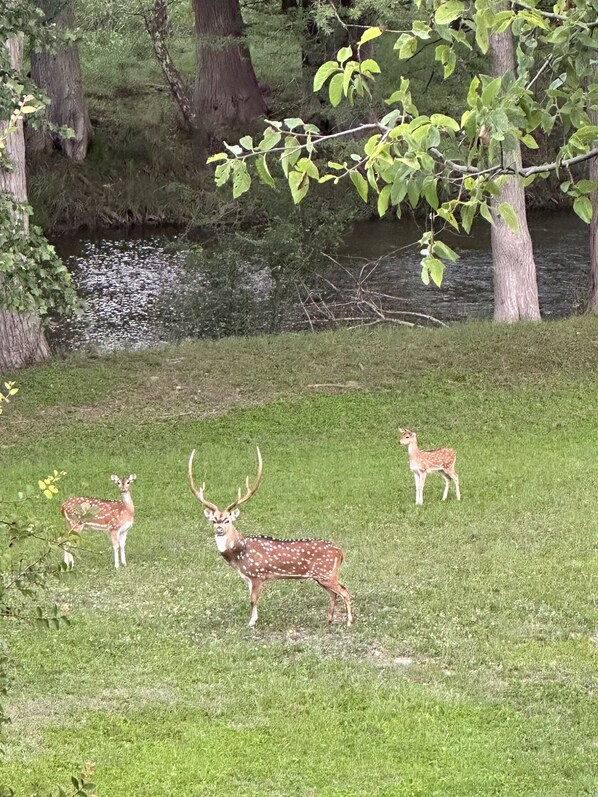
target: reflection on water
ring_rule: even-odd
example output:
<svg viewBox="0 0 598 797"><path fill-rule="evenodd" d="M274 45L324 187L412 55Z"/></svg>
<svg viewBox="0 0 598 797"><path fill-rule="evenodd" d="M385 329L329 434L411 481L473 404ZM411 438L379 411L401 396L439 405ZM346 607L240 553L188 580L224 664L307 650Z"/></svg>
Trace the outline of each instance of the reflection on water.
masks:
<svg viewBox="0 0 598 797"><path fill-rule="evenodd" d="M72 272L77 290L88 303L84 318L65 321L53 335L56 346L73 349L101 348L105 350L141 348L187 336L190 330L202 329L201 319L190 318L188 297L207 286L196 276L191 278L184 268L184 253L173 251L169 244L176 235L171 229L160 234L106 235L100 238L82 236L57 239L56 247ZM460 253L460 260L447 268L442 288L421 283L418 247L412 244L421 234L414 222L405 220L400 222L364 222L356 224L346 239L344 254L351 269L359 270L364 260L380 260L368 285L373 289L399 297L404 310L427 313L445 321L491 317L493 305L489 227L483 224L476 226L470 236L447 235L444 239ZM565 316L580 310L586 293L588 262L588 231L586 226L570 212L532 214L529 220L535 251L543 317ZM344 273L331 269L330 275L339 286L351 279Z"/></svg>
<svg viewBox="0 0 598 797"><path fill-rule="evenodd" d="M178 297L185 285L182 252L167 251L168 238L161 236L124 238L116 236L97 240L73 239L57 240L56 247L72 274L78 294L87 302L83 318L64 319L52 335L53 343L61 348L75 350L98 348L105 350L138 349L176 338L184 322Z"/></svg>

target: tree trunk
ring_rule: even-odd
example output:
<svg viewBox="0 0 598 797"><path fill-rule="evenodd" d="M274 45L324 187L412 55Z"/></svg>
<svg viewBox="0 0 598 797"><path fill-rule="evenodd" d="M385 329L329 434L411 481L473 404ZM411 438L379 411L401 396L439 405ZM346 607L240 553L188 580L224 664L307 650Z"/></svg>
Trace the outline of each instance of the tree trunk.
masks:
<svg viewBox="0 0 598 797"><path fill-rule="evenodd" d="M503 184L499 194L491 200L494 222L491 233L494 285L494 320L501 322L512 323L523 319L540 320L540 313L535 264L531 238L528 227L525 204L525 191L518 178L512 178ZM515 72L515 57L512 33L509 29L503 33L490 35L491 74L495 77L501 77L510 72ZM512 232L499 215L497 208L505 202L512 206L519 223L519 232ZM521 149L518 142L514 149L504 153L504 164L521 167Z"/></svg>
<svg viewBox="0 0 598 797"><path fill-rule="evenodd" d="M197 76L194 95L194 110L199 123L209 137L220 137L233 131L245 128L247 124L266 114L266 105L261 93L243 34L243 24L238 0L193 0L197 41Z"/></svg>
<svg viewBox="0 0 598 797"><path fill-rule="evenodd" d="M81 71L78 47L74 44L64 44L56 54L45 52L31 54L31 76L38 87L50 98L51 102L46 113L49 122L58 127L70 127L74 132L73 138L63 138L55 130L34 130L28 138L28 147L35 151L52 149L58 146L71 160L80 161L85 159L92 130L83 93ZM56 24L59 30L65 31L73 28L75 23L72 0L68 0L50 21ZM47 3L41 2L41 7L45 9Z"/></svg>
<svg viewBox="0 0 598 797"><path fill-rule="evenodd" d="M197 121L191 101L191 92L174 63L167 48L166 43L169 33L167 0L154 0L151 10L151 16L144 16L146 28L150 36L155 55L163 71L173 96L185 120L190 127L196 127Z"/></svg>
<svg viewBox="0 0 598 797"><path fill-rule="evenodd" d="M591 196L593 212L589 228L590 242L590 290L587 311L593 313L598 314L598 191L594 191ZM589 172L588 176L590 180L598 182L598 156L589 161ZM590 121L592 125L598 125L598 109L594 110L590 109L589 112ZM594 66L594 81L598 81L598 67ZM594 142L594 146L598 146L598 142Z"/></svg>
<svg viewBox="0 0 598 797"><path fill-rule="evenodd" d="M49 358L51 354L38 318L34 315L20 313L0 308L0 369L14 369L30 363L43 361ZM14 131L7 136L5 144L5 153L11 164L11 170L0 169L0 193L9 194L17 203L27 203L25 163L25 146L22 120L18 120ZM4 44L9 52L11 65L14 70L20 69L23 55L23 38L13 37ZM22 211L19 219L24 235L28 234L28 215ZM8 126L8 122L0 122L0 138L4 138Z"/></svg>

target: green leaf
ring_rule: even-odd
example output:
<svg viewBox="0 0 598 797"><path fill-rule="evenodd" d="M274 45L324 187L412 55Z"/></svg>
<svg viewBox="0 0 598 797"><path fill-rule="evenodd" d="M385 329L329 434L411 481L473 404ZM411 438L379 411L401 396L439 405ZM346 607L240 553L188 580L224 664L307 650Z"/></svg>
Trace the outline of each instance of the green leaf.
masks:
<svg viewBox="0 0 598 797"><path fill-rule="evenodd" d="M388 209L390 203L391 187L390 185L385 185L380 192L378 197L377 206L378 213L380 217L383 217Z"/></svg>
<svg viewBox="0 0 598 797"><path fill-rule="evenodd" d="M482 53L485 54L488 52L489 42L489 31L487 23L481 14L476 14L476 30L475 34L476 42Z"/></svg>
<svg viewBox="0 0 598 797"><path fill-rule="evenodd" d="M248 191L251 185L251 179L244 161L239 161L235 162L235 167L233 175L233 198L238 198L244 193Z"/></svg>
<svg viewBox="0 0 598 797"><path fill-rule="evenodd" d="M360 39L358 43L358 47L360 47L364 44L382 35L383 32L381 28L377 27L370 27L365 30Z"/></svg>
<svg viewBox="0 0 598 797"><path fill-rule="evenodd" d="M484 106L491 106L496 98L501 87L501 78L497 77L489 82L482 91L481 99Z"/></svg>
<svg viewBox="0 0 598 797"><path fill-rule="evenodd" d="M343 91L343 83L344 77L343 73L338 73L331 79L329 86L329 96L330 102L333 107L337 107L342 99Z"/></svg>
<svg viewBox="0 0 598 797"><path fill-rule="evenodd" d="M475 214L475 205L467 203L461 205L460 212L461 222L462 226L466 233L470 232Z"/></svg>
<svg viewBox="0 0 598 797"><path fill-rule="evenodd" d="M284 124L287 128L287 129L291 131L297 127L303 125L303 119L296 117L286 118L283 120Z"/></svg>
<svg viewBox="0 0 598 797"><path fill-rule="evenodd" d="M432 124L443 127L447 127L457 133L460 129L459 123L452 118L446 115L439 113L435 113L431 115L431 120Z"/></svg>
<svg viewBox="0 0 598 797"><path fill-rule="evenodd" d="M317 168L315 164L308 158L301 158L297 163L295 168L298 171L306 173L310 177L314 179L319 179L319 173Z"/></svg>
<svg viewBox="0 0 598 797"><path fill-rule="evenodd" d="M352 48L349 46L345 46L338 51L337 56L337 60L339 64L342 64L350 58L352 54Z"/></svg>
<svg viewBox="0 0 598 797"><path fill-rule="evenodd" d="M363 73L381 74L381 70L377 62L373 59L370 58L365 60L361 63L360 70Z"/></svg>
<svg viewBox="0 0 598 797"><path fill-rule="evenodd" d="M228 155L225 153L221 152L213 155L209 157L206 161L207 164L214 162L228 159Z"/></svg>
<svg viewBox="0 0 598 797"><path fill-rule="evenodd" d="M412 23L412 33L420 39L425 40L430 38L431 30L430 26L422 21L417 20Z"/></svg>
<svg viewBox="0 0 598 797"><path fill-rule="evenodd" d="M273 188L274 188L276 184L269 171L265 155L256 160L256 170L261 181L265 184Z"/></svg>
<svg viewBox="0 0 598 797"><path fill-rule="evenodd" d="M417 38L408 34L403 34L397 42L398 45L400 42L399 51L399 58L405 60L411 58L416 53L418 45Z"/></svg>
<svg viewBox="0 0 598 797"><path fill-rule="evenodd" d="M587 194L592 193L598 190L598 182L593 180L582 179L574 185L577 191L583 194Z"/></svg>
<svg viewBox="0 0 598 797"><path fill-rule="evenodd" d="M275 147L281 140L282 137L280 131L268 129L265 133L263 138L261 142L259 143L258 148L261 151L268 151Z"/></svg>
<svg viewBox="0 0 598 797"><path fill-rule="evenodd" d="M246 135L239 140L239 144L247 150L252 151L253 151L253 140L251 136L250 135Z"/></svg>
<svg viewBox="0 0 598 797"><path fill-rule="evenodd" d="M338 71L339 67L336 61L327 61L319 67L314 77L313 88L314 92L320 89L331 75Z"/></svg>
<svg viewBox="0 0 598 797"><path fill-rule="evenodd" d="M517 216L513 208L509 203L503 202L498 206L497 210L510 231L514 233L519 233L520 229Z"/></svg>
<svg viewBox="0 0 598 797"><path fill-rule="evenodd" d="M440 207L437 212L439 216L447 221L459 232L459 224L453 213L448 209L444 207Z"/></svg>
<svg viewBox="0 0 598 797"><path fill-rule="evenodd" d="M437 210L439 206L439 201L438 197L436 179L433 177L427 177L424 182L423 187L423 193L426 200L431 207L435 210Z"/></svg>
<svg viewBox="0 0 598 797"><path fill-rule="evenodd" d="M475 75L471 81L468 91L467 98L467 103L470 108L473 108L477 103L478 95L477 91L480 85L480 78Z"/></svg>
<svg viewBox="0 0 598 797"><path fill-rule="evenodd" d="M465 4L459 0L449 0L449 1L439 6L435 13L435 20L438 25L447 25L456 19L464 15L465 9Z"/></svg>
<svg viewBox="0 0 598 797"><path fill-rule="evenodd" d="M432 280L439 288L442 283L445 266L438 258L431 256L426 259L426 264Z"/></svg>
<svg viewBox="0 0 598 797"><path fill-rule="evenodd" d="M367 202L368 194L368 183L359 171L353 171L349 174L353 183L356 188L358 193L364 202Z"/></svg>
<svg viewBox="0 0 598 797"><path fill-rule="evenodd" d="M303 172L292 171L289 175L288 181L294 203L299 204L309 190L309 178L307 174Z"/></svg>
<svg viewBox="0 0 598 797"><path fill-rule="evenodd" d="M438 257L454 262L458 260L458 256L456 252L450 247L441 241L435 239L432 249L433 253L437 255Z"/></svg>
<svg viewBox="0 0 598 797"><path fill-rule="evenodd" d="M527 134L521 137L521 141L524 145L530 149L538 149L538 145L537 143L531 134Z"/></svg>
<svg viewBox="0 0 598 797"><path fill-rule="evenodd" d="M593 213L592 203L586 195L575 199L573 205L573 210L584 222L589 223L591 222Z"/></svg>

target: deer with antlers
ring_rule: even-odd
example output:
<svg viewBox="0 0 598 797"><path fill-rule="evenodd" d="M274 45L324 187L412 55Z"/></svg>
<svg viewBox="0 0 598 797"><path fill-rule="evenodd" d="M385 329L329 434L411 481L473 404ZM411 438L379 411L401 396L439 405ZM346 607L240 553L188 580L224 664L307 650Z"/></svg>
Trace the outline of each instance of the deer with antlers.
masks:
<svg viewBox="0 0 598 797"><path fill-rule="evenodd" d="M205 507L204 514L213 525L217 549L232 568L244 579L249 589L251 604L249 627L255 626L258 618L257 604L266 581L277 579L313 579L329 594L328 621L333 622L337 597L341 597L346 607L347 625L352 625L351 597L349 592L339 581L339 571L344 559L344 551L333 543L315 539L279 539L267 536L244 536L233 526L240 513L238 508L255 493L261 481L263 470L261 452L257 447L258 469L255 485L250 488L248 476L244 495L238 488L237 498L223 510L204 497L205 483L199 490L195 487L192 470L195 450L190 455L188 466L188 476L192 492L200 503Z"/></svg>
<svg viewBox="0 0 598 797"><path fill-rule="evenodd" d="M418 449L416 433L406 429L400 429L400 444L407 446L410 468L414 475L416 490L416 504L423 504L423 495L426 478L429 472L440 472L446 482L442 499L444 502L448 496L451 480L454 484L457 500L460 500L459 479L455 471L456 452L450 448L441 448L430 451L426 451Z"/></svg>
<svg viewBox="0 0 598 797"><path fill-rule="evenodd" d="M111 538L114 555L114 567L119 569L119 553L121 565L126 566L125 548L128 532L134 523L134 507L130 492L130 486L137 477L134 473L125 478L120 478L114 474L110 478L117 486L121 494L121 500L107 500L85 497L74 497L64 502L60 510L68 525L70 532L79 534L84 528L89 528L108 532ZM68 568L72 568L74 564L74 558L65 546L64 553L64 561Z"/></svg>

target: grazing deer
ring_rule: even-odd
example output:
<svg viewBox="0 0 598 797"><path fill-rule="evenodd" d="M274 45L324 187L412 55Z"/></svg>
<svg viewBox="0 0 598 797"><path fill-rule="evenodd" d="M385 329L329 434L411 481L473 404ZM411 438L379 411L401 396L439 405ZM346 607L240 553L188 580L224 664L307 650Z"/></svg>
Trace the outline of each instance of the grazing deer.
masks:
<svg viewBox="0 0 598 797"><path fill-rule="evenodd" d="M134 521L134 507L130 492L130 485L137 478L134 473L122 479L115 475L111 475L111 480L116 483L121 494L121 501L82 497L76 497L66 500L61 507L61 512L65 519L71 532L79 534L84 528L106 531L110 534L114 553L114 567L119 569L119 551L121 564L126 567L125 549L127 534ZM74 566L74 559L71 553L65 547L64 554L64 562L69 567Z"/></svg>
<svg viewBox="0 0 598 797"><path fill-rule="evenodd" d="M205 484L198 490L194 484L192 470L195 449L189 457L188 473L191 490L199 502L205 507L204 514L213 525L216 545L220 553L245 581L249 589L252 609L248 625L254 627L258 618L257 604L265 582L275 579L313 579L329 594L328 621L333 622L337 596L341 597L345 603L347 614L347 625L352 625L351 598L349 592L337 579L344 557L343 549L332 543L315 539L279 539L266 536L243 536L233 525L240 513L238 507L249 499L257 490L262 476L262 460L259 448L257 448L258 470L254 486L250 488L248 476L244 495L238 488L237 498L223 510L204 497Z"/></svg>
<svg viewBox="0 0 598 797"><path fill-rule="evenodd" d="M449 448L442 448L429 451L423 451L418 448L416 434L408 429L400 429L400 444L408 446L409 466L414 475L416 490L416 504L423 504L423 495L426 478L429 472L440 472L445 481L445 486L442 500L445 501L448 495L451 479L454 483L457 500L460 500L459 480L455 470L456 451Z"/></svg>

